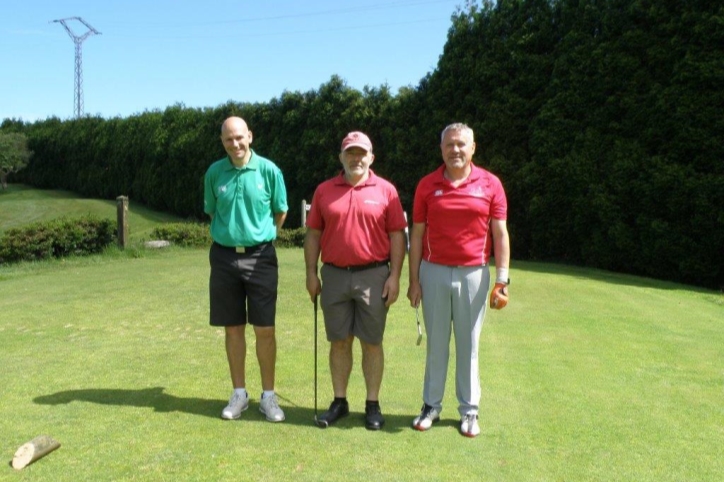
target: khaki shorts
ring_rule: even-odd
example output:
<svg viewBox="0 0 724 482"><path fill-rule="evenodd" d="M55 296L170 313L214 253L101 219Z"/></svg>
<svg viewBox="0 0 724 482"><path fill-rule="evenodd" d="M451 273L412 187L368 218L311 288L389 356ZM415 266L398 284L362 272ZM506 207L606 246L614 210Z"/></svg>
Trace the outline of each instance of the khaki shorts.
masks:
<svg viewBox="0 0 724 482"><path fill-rule="evenodd" d="M325 264L321 269L322 288L321 299L321 305L324 316L326 332L328 341L336 341L345 339L352 335L369 344L378 345L382 343L388 309L382 296L384 285L389 275L389 266L385 265L360 271L351 271Z"/></svg>

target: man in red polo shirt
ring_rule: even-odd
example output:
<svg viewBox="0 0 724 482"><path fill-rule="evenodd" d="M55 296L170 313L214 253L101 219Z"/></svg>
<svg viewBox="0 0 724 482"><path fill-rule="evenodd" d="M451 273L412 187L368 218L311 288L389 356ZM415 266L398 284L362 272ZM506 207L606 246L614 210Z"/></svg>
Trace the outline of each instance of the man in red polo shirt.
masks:
<svg viewBox="0 0 724 482"><path fill-rule="evenodd" d="M475 438L480 432L477 420L480 396L478 365L478 344L484 316L490 279L488 263L494 246L496 273L496 282L490 297L490 306L500 310L507 301L508 272L510 252L507 224L507 201L501 182L496 176L472 163L475 146L473 130L463 124L457 123L446 126L441 135L441 148L444 164L419 182L414 198L412 230L410 240L408 297L412 306L417 307L422 302L427 339L427 353L421 414L413 420L413 427L421 431L427 430L440 418L450 350L451 319L456 349L456 387L461 434Z"/></svg>
<svg viewBox="0 0 724 482"><path fill-rule="evenodd" d="M344 170L339 175L320 184L316 189L306 223L307 229L304 247L306 270L306 286L312 300L320 294L327 338L331 343L329 358L334 394L334 400L327 411L319 417L321 428L331 424L350 413L346 393L353 362L352 352L354 337L359 338L362 349L362 368L366 385L365 427L371 430L379 430L385 422L378 402L384 363L382 342L388 309L398 299L400 275L405 254L405 229L407 224L397 191L391 183L375 175L370 167L374 160L371 140L363 132L351 132L343 139L339 158ZM319 276L316 266L321 254L323 265Z"/></svg>

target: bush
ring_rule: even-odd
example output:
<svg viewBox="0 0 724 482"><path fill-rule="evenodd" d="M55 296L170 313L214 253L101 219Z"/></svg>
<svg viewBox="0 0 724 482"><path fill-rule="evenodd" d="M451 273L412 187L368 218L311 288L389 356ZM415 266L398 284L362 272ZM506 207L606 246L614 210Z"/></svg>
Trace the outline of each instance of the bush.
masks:
<svg viewBox="0 0 724 482"><path fill-rule="evenodd" d="M116 240L116 223L109 219L101 219L91 215L87 215L77 218L69 218L65 217L47 222L34 223L24 227L9 230L0 241L0 263L7 263L21 261L32 261L76 255L86 255L98 253Z"/></svg>
<svg viewBox="0 0 724 482"><path fill-rule="evenodd" d="M298 228L294 229L282 229L278 231L277 238L274 244L277 247L287 248L298 247L303 247L306 228Z"/></svg>
<svg viewBox="0 0 724 482"><path fill-rule="evenodd" d="M152 234L152 238L160 240L166 240L178 246L191 247L207 247L211 245L212 241L208 224L194 223L169 223L153 229Z"/></svg>
<svg viewBox="0 0 724 482"><path fill-rule="evenodd" d="M212 241L208 224L194 223L170 223L153 229L151 235L153 239L160 240L166 240L176 245L186 247L207 247L211 245ZM304 238L306 230L305 228L298 228L294 229L283 229L278 232L277 238L274 243L276 247L288 248L297 247L303 247Z"/></svg>

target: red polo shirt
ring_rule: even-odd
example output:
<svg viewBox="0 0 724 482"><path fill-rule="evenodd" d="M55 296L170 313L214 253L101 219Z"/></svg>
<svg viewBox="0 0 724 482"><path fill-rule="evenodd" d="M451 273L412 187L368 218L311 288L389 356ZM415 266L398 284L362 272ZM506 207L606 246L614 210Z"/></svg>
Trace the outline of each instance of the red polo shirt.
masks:
<svg viewBox="0 0 724 482"><path fill-rule="evenodd" d="M478 266L487 264L491 253L490 218L503 220L507 219L507 202L502 183L495 175L474 165L468 178L455 188L443 175L445 165L422 178L417 187L414 200L413 213L413 223L425 223L423 242L422 259L433 263L450 266Z"/></svg>
<svg viewBox="0 0 724 482"><path fill-rule="evenodd" d="M389 182L377 176L370 170L369 178L362 184L354 187L347 183L343 174L322 183L316 189L306 223L307 227L322 231L320 242L322 262L342 267L363 265L389 259L390 255L390 246L389 233L402 230L408 227L396 188Z"/></svg>

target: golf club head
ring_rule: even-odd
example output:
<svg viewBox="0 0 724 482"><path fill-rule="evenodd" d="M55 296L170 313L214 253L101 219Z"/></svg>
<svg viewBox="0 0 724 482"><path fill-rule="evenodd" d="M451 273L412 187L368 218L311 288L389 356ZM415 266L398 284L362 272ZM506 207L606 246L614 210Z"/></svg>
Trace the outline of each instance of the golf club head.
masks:
<svg viewBox="0 0 724 482"><path fill-rule="evenodd" d="M320 420L315 414L315 416L314 420L316 425L320 428L324 429L328 428L329 425L327 421L323 420Z"/></svg>

